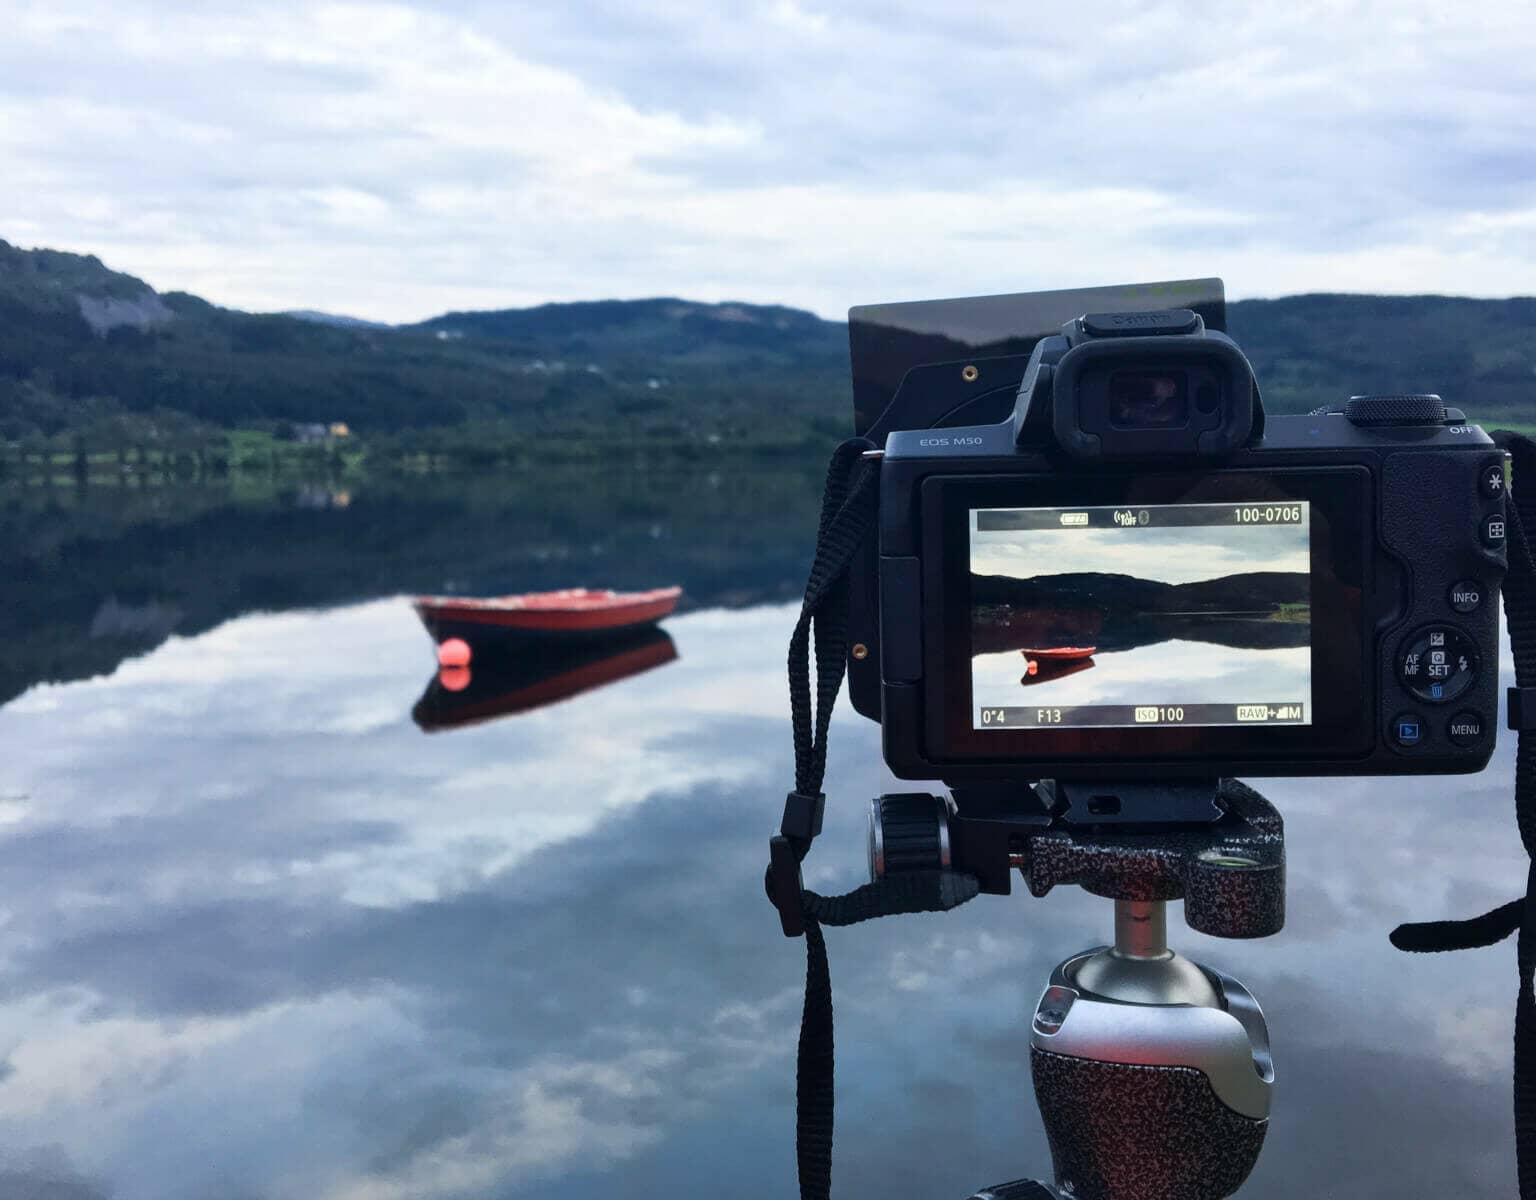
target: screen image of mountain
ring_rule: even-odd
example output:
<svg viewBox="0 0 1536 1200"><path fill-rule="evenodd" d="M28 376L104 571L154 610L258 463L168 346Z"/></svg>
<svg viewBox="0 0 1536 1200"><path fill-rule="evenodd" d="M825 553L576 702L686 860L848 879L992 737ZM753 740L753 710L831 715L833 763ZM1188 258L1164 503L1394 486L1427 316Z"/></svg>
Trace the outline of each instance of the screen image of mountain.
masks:
<svg viewBox="0 0 1536 1200"><path fill-rule="evenodd" d="M1094 646L1100 656L1172 640L1198 641L1237 648L1268 649L1307 647L1310 639L1310 581L1308 573L1261 571L1177 584L1112 573L1089 572L1027 577L971 575L972 655L1055 646Z"/></svg>

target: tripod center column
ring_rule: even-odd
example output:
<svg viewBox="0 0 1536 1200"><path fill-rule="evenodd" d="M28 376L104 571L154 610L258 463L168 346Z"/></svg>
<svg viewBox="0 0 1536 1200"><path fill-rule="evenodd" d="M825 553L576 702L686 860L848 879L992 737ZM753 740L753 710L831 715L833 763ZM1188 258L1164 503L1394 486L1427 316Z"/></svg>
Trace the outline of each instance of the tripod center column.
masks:
<svg viewBox="0 0 1536 1200"><path fill-rule="evenodd" d="M1166 901L1153 901L1115 900L1115 932L1114 951L1121 957L1139 959L1163 959L1169 957L1166 924Z"/></svg>

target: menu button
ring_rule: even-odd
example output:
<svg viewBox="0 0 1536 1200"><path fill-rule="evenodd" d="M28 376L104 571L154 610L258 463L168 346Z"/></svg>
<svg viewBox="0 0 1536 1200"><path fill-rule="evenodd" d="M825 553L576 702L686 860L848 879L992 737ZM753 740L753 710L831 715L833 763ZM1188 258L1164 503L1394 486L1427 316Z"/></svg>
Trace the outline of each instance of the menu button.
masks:
<svg viewBox="0 0 1536 1200"><path fill-rule="evenodd" d="M1483 738L1483 719L1479 714L1472 712L1461 712L1451 718L1447 727L1448 736L1453 744L1460 747L1473 746Z"/></svg>

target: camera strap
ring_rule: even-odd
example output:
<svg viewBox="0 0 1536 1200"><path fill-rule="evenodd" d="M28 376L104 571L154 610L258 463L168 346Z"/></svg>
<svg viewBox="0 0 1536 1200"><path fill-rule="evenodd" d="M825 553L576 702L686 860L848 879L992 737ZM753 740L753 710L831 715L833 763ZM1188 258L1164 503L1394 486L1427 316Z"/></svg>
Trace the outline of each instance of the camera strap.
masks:
<svg viewBox="0 0 1536 1200"><path fill-rule="evenodd" d="M814 557L800 614L790 640L788 666L795 762L795 790L788 794L779 833L770 839L770 864L765 881L768 897L778 910L785 936L805 936L807 955L806 983L797 1061L796 1146L801 1200L827 1200L830 1194L834 1096L833 1014L830 976L822 925L844 926L899 913L946 911L979 894L979 880L956 872L914 871L867 884L841 896L824 897L803 887L800 866L822 826L825 798L822 792L830 718L845 673L848 651L849 567L875 523L879 465L862 457L875 446L859 437L840 444L828 468ZM814 711L811 698L810 666L812 640L817 678Z"/></svg>
<svg viewBox="0 0 1536 1200"><path fill-rule="evenodd" d="M1516 932L1519 981L1515 1020L1513 1097L1519 1195L1522 1200L1536 1200L1536 991L1533 987L1533 971L1536 967L1536 732L1529 741L1523 734L1536 729L1536 566L1525 530L1536 530L1536 441L1511 431L1496 431L1491 437L1512 455L1512 481L1507 502L1509 565L1502 592L1515 669L1515 686L1508 690L1508 727L1517 733L1515 788L1516 821L1525 850L1531 859L1525 896L1471 919L1402 924L1390 934L1394 947L1409 952L1437 952L1490 946Z"/></svg>

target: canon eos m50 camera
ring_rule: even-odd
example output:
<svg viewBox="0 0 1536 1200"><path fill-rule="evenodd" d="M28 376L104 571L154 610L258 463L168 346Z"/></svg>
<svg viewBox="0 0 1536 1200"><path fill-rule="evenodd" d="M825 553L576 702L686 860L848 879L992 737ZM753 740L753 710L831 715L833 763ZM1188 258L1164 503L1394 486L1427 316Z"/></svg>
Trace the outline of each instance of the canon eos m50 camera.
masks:
<svg viewBox="0 0 1536 1200"><path fill-rule="evenodd" d="M1488 762L1497 714L1498 596L1505 565L1505 456L1482 430L1429 394L1358 396L1326 412L1266 416L1252 368L1224 325L1219 280L1127 288L855 308L850 315L858 431L881 445L877 534L854 569L850 687L856 708L882 722L885 758L897 776L974 785L987 780L1469 772Z"/></svg>

